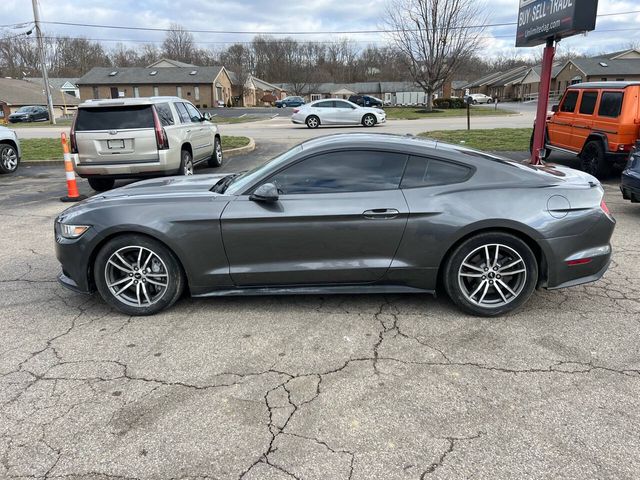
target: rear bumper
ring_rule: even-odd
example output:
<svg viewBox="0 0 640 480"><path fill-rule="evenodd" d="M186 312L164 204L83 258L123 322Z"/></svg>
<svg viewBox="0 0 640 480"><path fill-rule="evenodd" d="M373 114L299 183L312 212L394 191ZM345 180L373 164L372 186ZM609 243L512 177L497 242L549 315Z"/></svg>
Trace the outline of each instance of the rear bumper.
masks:
<svg viewBox="0 0 640 480"><path fill-rule="evenodd" d="M547 264L547 277L542 286L548 289L559 289L596 281L604 275L611 261L612 251L610 240L615 227L615 220L600 212L592 221L591 227L581 234L544 240L543 247ZM567 262L581 260L586 262L571 265Z"/></svg>
<svg viewBox="0 0 640 480"><path fill-rule="evenodd" d="M78 162L74 167L77 175L83 178L100 177L125 178L136 178L142 176L172 175L178 173L180 166L180 151L176 149L158 150L158 157L157 161L143 162L110 162L109 159L101 158L88 158L80 153Z"/></svg>
<svg viewBox="0 0 640 480"><path fill-rule="evenodd" d="M629 200L633 203L640 203L640 173L628 169L623 172L621 179L621 183L620 188L624 199Z"/></svg>

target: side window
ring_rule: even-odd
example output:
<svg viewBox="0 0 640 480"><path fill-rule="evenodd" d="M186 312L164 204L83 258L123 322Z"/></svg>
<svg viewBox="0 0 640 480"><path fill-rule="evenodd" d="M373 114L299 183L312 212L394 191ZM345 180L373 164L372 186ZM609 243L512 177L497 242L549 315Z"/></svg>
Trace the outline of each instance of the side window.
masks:
<svg viewBox="0 0 640 480"><path fill-rule="evenodd" d="M464 182L472 175L473 170L464 166L444 161L429 159L422 157L411 156L401 183L401 188L411 188L450 184Z"/></svg>
<svg viewBox="0 0 640 480"><path fill-rule="evenodd" d="M588 91L583 93L579 111L580 114L591 115L594 111L598 96L598 91Z"/></svg>
<svg viewBox="0 0 640 480"><path fill-rule="evenodd" d="M573 113L576 107L578 96L578 91L572 90L567 93L564 99L560 108L561 112Z"/></svg>
<svg viewBox="0 0 640 480"><path fill-rule="evenodd" d="M334 102L332 101L322 101L324 102L320 102L314 105L315 108L333 108L334 106Z"/></svg>
<svg viewBox="0 0 640 480"><path fill-rule="evenodd" d="M620 115L624 96L624 92L603 92L598 112L599 117L600 116L616 118Z"/></svg>
<svg viewBox="0 0 640 480"><path fill-rule="evenodd" d="M155 107L162 125L163 126L167 126L174 125L174 118L169 103L160 103L155 105Z"/></svg>
<svg viewBox="0 0 640 480"><path fill-rule="evenodd" d="M202 117L201 113L191 104L189 103L184 103L190 118L193 123L199 122Z"/></svg>
<svg viewBox="0 0 640 480"><path fill-rule="evenodd" d="M342 101L335 101L335 108L347 109L351 109L353 108L349 103Z"/></svg>
<svg viewBox="0 0 640 480"><path fill-rule="evenodd" d="M178 102L173 104L176 108L181 121L181 123L191 123L191 119L188 113L184 104L180 102Z"/></svg>
<svg viewBox="0 0 640 480"><path fill-rule="evenodd" d="M269 181L275 184L283 195L292 194L308 194L376 191L398 189L408 156L403 154L371 151L342 151L316 155L306 159L289 167L273 176Z"/></svg>

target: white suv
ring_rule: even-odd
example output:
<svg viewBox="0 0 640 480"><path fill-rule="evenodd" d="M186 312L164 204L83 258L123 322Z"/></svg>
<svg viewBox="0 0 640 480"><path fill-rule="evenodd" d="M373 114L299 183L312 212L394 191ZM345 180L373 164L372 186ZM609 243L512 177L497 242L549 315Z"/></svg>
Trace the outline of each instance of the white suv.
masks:
<svg viewBox="0 0 640 480"><path fill-rule="evenodd" d="M193 175L195 165L206 161L210 167L222 166L223 157L220 134L217 127L209 121L211 117L207 114L203 115L189 102L177 97L150 97L140 98L101 100L91 100L80 104L70 133L71 151L79 156L74 168L80 177L87 178L92 188L97 191L111 190L117 178L138 178L180 174Z"/></svg>

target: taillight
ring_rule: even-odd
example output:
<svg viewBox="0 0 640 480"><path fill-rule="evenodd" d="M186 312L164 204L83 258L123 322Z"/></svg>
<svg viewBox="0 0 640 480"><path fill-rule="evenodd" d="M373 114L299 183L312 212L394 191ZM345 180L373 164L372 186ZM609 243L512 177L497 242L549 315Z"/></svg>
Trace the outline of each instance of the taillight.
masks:
<svg viewBox="0 0 640 480"><path fill-rule="evenodd" d="M590 258L584 258L580 259L572 260L566 262L567 266L573 266L584 265L590 263L591 263L592 259Z"/></svg>
<svg viewBox="0 0 640 480"><path fill-rule="evenodd" d="M154 127L156 138L157 146L158 150L163 150L169 148L168 140L166 132L162 126L158 115L155 107L152 107L153 116L154 120Z"/></svg>
<svg viewBox="0 0 640 480"><path fill-rule="evenodd" d="M79 112L76 112L73 119L70 131L70 152L75 154L79 153L78 152L76 137L76 127L77 117Z"/></svg>
<svg viewBox="0 0 640 480"><path fill-rule="evenodd" d="M293 112L294 114L299 112L300 110L296 108L297 109L293 109Z"/></svg>
<svg viewBox="0 0 640 480"><path fill-rule="evenodd" d="M600 207L605 214L609 216L611 216L610 210L609 209L605 202L604 198L601 200Z"/></svg>

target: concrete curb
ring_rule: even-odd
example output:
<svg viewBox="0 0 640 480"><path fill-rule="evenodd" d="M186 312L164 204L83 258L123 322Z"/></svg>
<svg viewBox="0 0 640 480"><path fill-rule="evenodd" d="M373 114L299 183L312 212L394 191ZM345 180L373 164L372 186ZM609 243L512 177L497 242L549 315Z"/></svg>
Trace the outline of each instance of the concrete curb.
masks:
<svg viewBox="0 0 640 480"><path fill-rule="evenodd" d="M256 146L255 141L252 137L246 137L249 138L249 142L246 146L231 149L223 150L224 158L229 158L240 155L248 153L254 150ZM61 165L65 164L63 159L50 159L48 160L21 160L20 166L40 166Z"/></svg>

